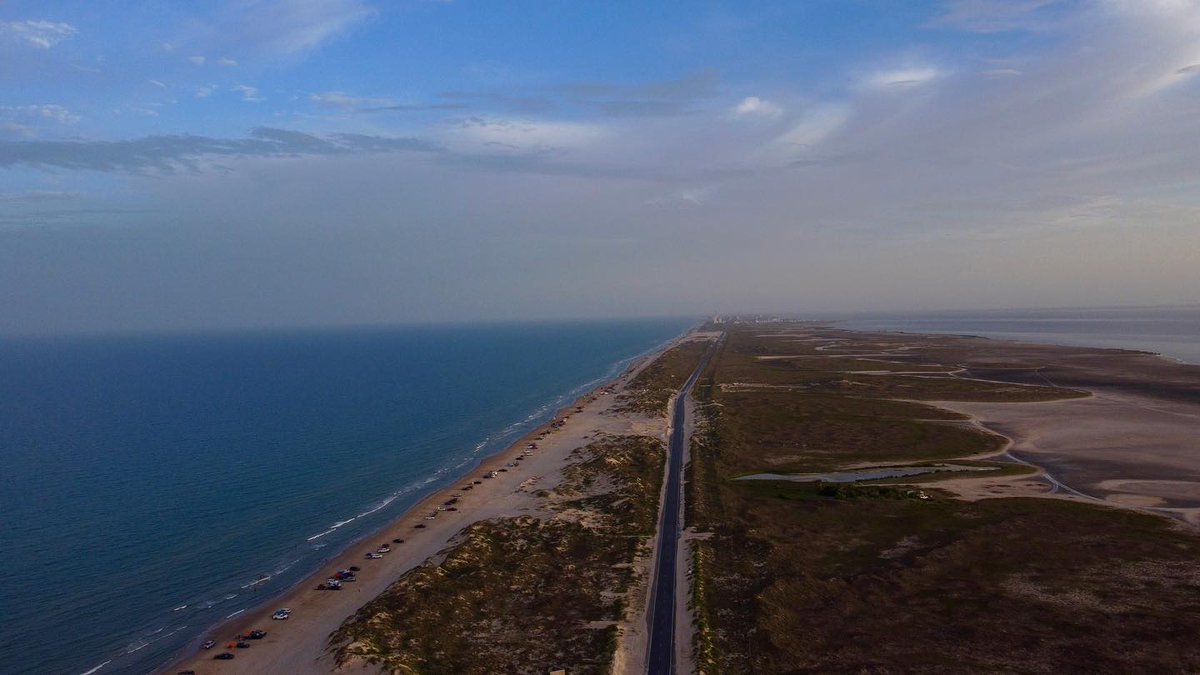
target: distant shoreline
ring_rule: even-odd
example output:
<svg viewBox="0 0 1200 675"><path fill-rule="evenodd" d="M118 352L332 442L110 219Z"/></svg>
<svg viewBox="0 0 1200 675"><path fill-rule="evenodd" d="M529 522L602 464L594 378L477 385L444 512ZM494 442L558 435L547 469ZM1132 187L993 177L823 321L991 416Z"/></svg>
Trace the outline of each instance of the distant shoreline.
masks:
<svg viewBox="0 0 1200 675"><path fill-rule="evenodd" d="M1186 365L1200 365L1200 306L1125 308L1099 308L1052 310L1026 310L936 313L915 313L904 315L875 315L831 316L817 321L856 331L891 331L931 335L959 335L1072 347L1116 349L1151 353Z"/></svg>

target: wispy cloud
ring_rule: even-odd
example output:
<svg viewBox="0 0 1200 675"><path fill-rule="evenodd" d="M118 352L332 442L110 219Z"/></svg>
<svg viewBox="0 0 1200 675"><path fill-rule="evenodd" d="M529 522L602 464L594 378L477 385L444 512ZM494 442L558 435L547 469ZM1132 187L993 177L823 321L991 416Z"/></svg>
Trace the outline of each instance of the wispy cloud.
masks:
<svg viewBox="0 0 1200 675"><path fill-rule="evenodd" d="M241 0L230 4L222 20L225 28L240 41L246 42L269 54L284 56L300 54L320 47L359 24L375 15L375 11L362 0Z"/></svg>
<svg viewBox="0 0 1200 675"><path fill-rule="evenodd" d="M713 72L701 72L679 79L653 81L631 84L578 82L564 84L549 88L548 94L566 97L566 102L595 110L607 116L620 117L643 117L674 116L691 112L696 103L716 96L719 77Z"/></svg>
<svg viewBox="0 0 1200 675"><path fill-rule="evenodd" d="M340 91L315 92L309 95L309 101L324 106L342 109L353 109L387 107L397 105L393 99L381 97L370 97L352 96Z"/></svg>
<svg viewBox="0 0 1200 675"><path fill-rule="evenodd" d="M260 95L258 88L242 84L233 85L233 89L241 94L243 101L256 103L266 101L265 97Z"/></svg>
<svg viewBox="0 0 1200 675"><path fill-rule="evenodd" d="M994 33L1018 30L1034 30L1047 28L1049 21L1046 10L1063 4L1063 0L947 0L944 5L940 14L927 23L927 27L950 28L982 33Z"/></svg>
<svg viewBox="0 0 1200 675"><path fill-rule="evenodd" d="M217 138L189 135L154 136L122 141L0 141L0 167L23 166L118 172L171 172L197 169L205 159L226 158L269 158L410 151L426 153L438 151L438 147L427 141L412 138L346 134L319 136L291 130L263 127L253 130L247 138Z"/></svg>
<svg viewBox="0 0 1200 675"><path fill-rule="evenodd" d="M943 72L937 68L929 66L922 66L918 67L910 67L887 70L875 73L866 78L865 83L869 88L882 89L919 86L929 83L943 76Z"/></svg>
<svg viewBox="0 0 1200 675"><path fill-rule="evenodd" d="M490 152L532 154L581 149L592 145L605 135L598 125L559 121L541 121L522 119L485 118L477 117L462 121L449 129L445 136L450 146L464 152Z"/></svg>
<svg viewBox="0 0 1200 675"><path fill-rule="evenodd" d="M673 206L683 205L688 206L703 206L713 197L714 189L710 186L703 187L687 187L672 191L666 194L657 196L647 200L648 204L654 205Z"/></svg>
<svg viewBox="0 0 1200 675"><path fill-rule="evenodd" d="M43 49L48 49L67 39L72 37L79 31L69 23L40 20L23 20L21 21L0 21L0 41L12 42Z"/></svg>
<svg viewBox="0 0 1200 675"><path fill-rule="evenodd" d="M50 120L62 124L74 124L80 121L80 117L62 105L52 104L42 104L38 105L0 106L0 117L5 117L11 119L21 118L30 119Z"/></svg>
<svg viewBox="0 0 1200 675"><path fill-rule="evenodd" d="M812 106L807 109L795 120L787 131L773 140L772 145L782 149L794 157L797 153L808 155L812 149L819 145L845 126L852 112L852 108L848 104L828 103Z"/></svg>

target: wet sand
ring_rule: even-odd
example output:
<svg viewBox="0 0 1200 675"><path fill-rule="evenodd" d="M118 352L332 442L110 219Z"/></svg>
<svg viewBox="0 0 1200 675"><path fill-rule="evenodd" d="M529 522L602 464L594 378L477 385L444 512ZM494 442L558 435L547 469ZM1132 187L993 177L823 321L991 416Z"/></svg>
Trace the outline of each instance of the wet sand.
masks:
<svg viewBox="0 0 1200 675"><path fill-rule="evenodd" d="M328 673L336 669L333 659L326 651L328 637L341 623L404 574L447 548L463 528L481 520L539 513L541 501L534 493L557 485L574 449L587 445L598 432L604 434L641 434L666 438L666 420L632 415L615 415L611 410L619 394L638 371L675 343L641 360L618 380L602 385L555 415L565 423L557 429L545 424L489 460L458 482L429 496L382 530L349 549L270 604L250 610L210 631L206 636L217 640L218 647L205 651L192 644L183 657L159 672L168 673L191 670L199 674L288 674ZM341 591L316 591L316 587L335 571L355 565L361 568L354 583L344 583ZM250 641L251 648L226 650L225 645L233 635L258 628L268 632L265 639ZM441 511L432 520L425 518L455 495L460 495L455 512ZM367 560L363 556L385 542L393 548L383 559ZM289 620L273 621L270 614L284 606L293 610ZM236 658L228 661L213 660L213 655L231 650ZM375 672L374 667L350 667L338 672ZM536 443L538 448L526 455L529 443ZM495 478L481 478L492 471L498 472ZM391 543L399 537L405 543Z"/></svg>

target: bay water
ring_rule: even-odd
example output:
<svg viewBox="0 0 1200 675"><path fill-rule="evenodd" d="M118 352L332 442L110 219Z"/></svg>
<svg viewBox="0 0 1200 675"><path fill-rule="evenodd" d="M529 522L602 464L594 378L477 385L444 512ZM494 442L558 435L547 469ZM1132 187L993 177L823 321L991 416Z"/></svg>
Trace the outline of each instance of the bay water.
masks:
<svg viewBox="0 0 1200 675"><path fill-rule="evenodd" d="M838 325L853 329L902 331L918 333L966 334L1002 339L1067 345L1148 351L1191 364L1200 364L1200 306L1194 306L968 311L925 313L888 313L815 317L834 319Z"/></svg>

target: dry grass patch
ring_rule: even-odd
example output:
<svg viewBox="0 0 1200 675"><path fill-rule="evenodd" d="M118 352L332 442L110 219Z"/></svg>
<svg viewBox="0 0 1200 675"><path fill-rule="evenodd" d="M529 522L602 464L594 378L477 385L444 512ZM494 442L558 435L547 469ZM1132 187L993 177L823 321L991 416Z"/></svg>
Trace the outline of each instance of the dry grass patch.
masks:
<svg viewBox="0 0 1200 675"><path fill-rule="evenodd" d="M393 673L544 673L556 666L578 674L609 672L619 623L626 619L625 596L635 578L633 564L654 528L665 453L661 440L636 436L611 436L578 450L575 463L565 470L563 484L543 497L555 516L546 520L529 516L480 522L467 528L439 562L436 558L404 575L384 593L351 617L331 637L330 646L339 665L365 663Z"/></svg>

